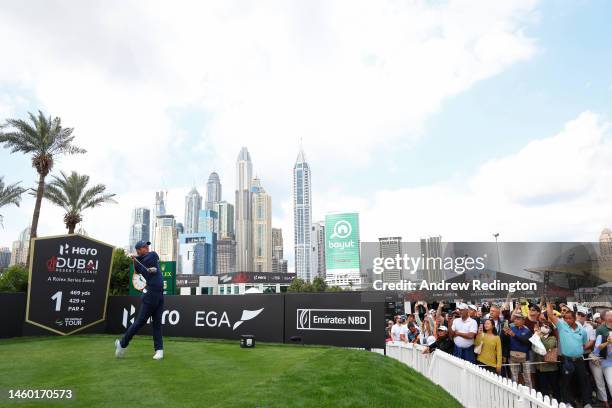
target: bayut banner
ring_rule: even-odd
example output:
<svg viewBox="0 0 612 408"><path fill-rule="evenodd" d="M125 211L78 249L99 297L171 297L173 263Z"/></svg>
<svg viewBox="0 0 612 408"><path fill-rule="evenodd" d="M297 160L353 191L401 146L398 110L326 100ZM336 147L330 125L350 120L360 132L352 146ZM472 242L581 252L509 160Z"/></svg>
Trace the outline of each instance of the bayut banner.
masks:
<svg viewBox="0 0 612 408"><path fill-rule="evenodd" d="M340 213L336 214L329 214L325 216L326 245L325 252L326 270L332 272L338 270L352 270L359 271L360 266L359 249L359 226L357 213Z"/></svg>
<svg viewBox="0 0 612 408"><path fill-rule="evenodd" d="M105 319L108 287L110 283L113 249L111 245L77 234L59 236L35 238L31 244L30 270L26 314L26 321L30 323L62 335L72 334Z"/></svg>

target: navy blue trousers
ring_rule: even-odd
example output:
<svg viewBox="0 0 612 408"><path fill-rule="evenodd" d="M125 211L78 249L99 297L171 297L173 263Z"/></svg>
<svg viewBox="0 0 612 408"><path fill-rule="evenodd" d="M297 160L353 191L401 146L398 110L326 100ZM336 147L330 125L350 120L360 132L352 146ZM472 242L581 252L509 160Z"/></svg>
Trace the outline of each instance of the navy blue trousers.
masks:
<svg viewBox="0 0 612 408"><path fill-rule="evenodd" d="M475 359L474 346L471 346L466 348L462 348L455 345L454 350L454 355L457 357L475 364L476 360Z"/></svg>
<svg viewBox="0 0 612 408"><path fill-rule="evenodd" d="M147 321L150 317L152 319L154 350L163 350L162 325L162 317L164 302L163 295L145 294L140 308L137 317L127 330L120 342L122 347L126 348L133 337Z"/></svg>

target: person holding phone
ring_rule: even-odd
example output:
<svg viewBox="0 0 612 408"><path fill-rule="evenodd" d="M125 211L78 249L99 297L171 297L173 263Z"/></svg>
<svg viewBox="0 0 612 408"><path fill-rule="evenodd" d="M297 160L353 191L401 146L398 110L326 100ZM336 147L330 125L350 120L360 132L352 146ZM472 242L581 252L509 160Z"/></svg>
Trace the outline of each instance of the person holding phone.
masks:
<svg viewBox="0 0 612 408"><path fill-rule="evenodd" d="M502 345L493 321L487 318L479 327L479 331L475 339L475 347L482 345L480 353L478 355L477 360L484 369L501 375L502 359Z"/></svg>
<svg viewBox="0 0 612 408"><path fill-rule="evenodd" d="M605 380L609 391L612 395L612 311L609 310L602 313L603 324L598 327L596 334L595 353L597 353L602 360L600 361Z"/></svg>

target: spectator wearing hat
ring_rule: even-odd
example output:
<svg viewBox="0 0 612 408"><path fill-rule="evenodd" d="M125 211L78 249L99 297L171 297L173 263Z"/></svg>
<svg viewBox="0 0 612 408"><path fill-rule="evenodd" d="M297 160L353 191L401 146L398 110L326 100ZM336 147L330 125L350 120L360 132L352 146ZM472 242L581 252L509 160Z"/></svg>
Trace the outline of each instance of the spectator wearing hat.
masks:
<svg viewBox="0 0 612 408"><path fill-rule="evenodd" d="M591 401L591 390L589 385L587 369L583 356L584 346L588 341L588 336L583 327L576 323L576 317L575 313L565 306L565 311L562 315L562 318L558 318L555 314L551 303L547 303L547 314L549 319L557 328L558 332L561 357L561 362L560 397L562 402L571 403L569 394L570 386L574 380L579 384L580 392L583 405L590 405Z"/></svg>
<svg viewBox="0 0 612 408"><path fill-rule="evenodd" d="M454 354L455 356L475 364L474 343L474 339L478 331L478 326L475 320L469 317L468 305L461 303L458 307L460 318L453 318L449 331L450 336L453 338L454 344Z"/></svg>
<svg viewBox="0 0 612 408"><path fill-rule="evenodd" d="M529 340L532 334L530 330L524 325L525 317L520 313L513 314L513 324L504 329L504 333L510 337L510 356L509 360L511 376L512 380L518 383L519 373L523 372L523 380L525 386L532 388L532 383L530 375L530 369L526 368L529 364L528 354L531 348L531 344Z"/></svg>
<svg viewBox="0 0 612 408"><path fill-rule="evenodd" d="M547 395L552 398L559 399L558 365L557 362L544 363L544 356L534 353L534 362L537 363L535 366L538 389L543 395ZM553 350L558 349L557 338L554 336L551 322L545 321L547 322L542 322L539 328L536 327L535 334L540 337L540 339L547 353L549 353Z"/></svg>
<svg viewBox="0 0 612 408"><path fill-rule="evenodd" d="M594 313L593 318L594 325L596 329L601 325L603 321L602 318L601 314L598 312L596 313Z"/></svg>
<svg viewBox="0 0 612 408"><path fill-rule="evenodd" d="M482 345L477 360L480 364L482 366L489 371L499 374L501 374L502 360L502 347L500 338L497 334L493 321L487 318L479 328L479 332L475 339L475 347Z"/></svg>
<svg viewBox="0 0 612 408"><path fill-rule="evenodd" d="M454 351L454 344L452 340L448 335L448 329L445 325L441 325L435 330L437 333L436 340L433 344L429 344L427 348L424 352L428 353L432 352L437 349L452 355Z"/></svg>

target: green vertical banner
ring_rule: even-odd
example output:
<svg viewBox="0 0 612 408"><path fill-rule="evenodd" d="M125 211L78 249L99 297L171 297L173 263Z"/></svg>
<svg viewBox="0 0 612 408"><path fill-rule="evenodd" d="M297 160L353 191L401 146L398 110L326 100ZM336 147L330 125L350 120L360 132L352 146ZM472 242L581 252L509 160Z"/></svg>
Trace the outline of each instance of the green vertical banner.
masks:
<svg viewBox="0 0 612 408"><path fill-rule="evenodd" d="M334 213L325 216L325 239L326 243L325 252L326 269L329 271L340 270L354 270L359 271L360 264L359 241L359 222L357 213Z"/></svg>
<svg viewBox="0 0 612 408"><path fill-rule="evenodd" d="M164 295L175 295L176 269L176 261L166 261L164 262L160 262L160 266L163 280ZM129 295L138 295L142 293L134 287L133 280L134 271L133 264L130 264L129 281Z"/></svg>

